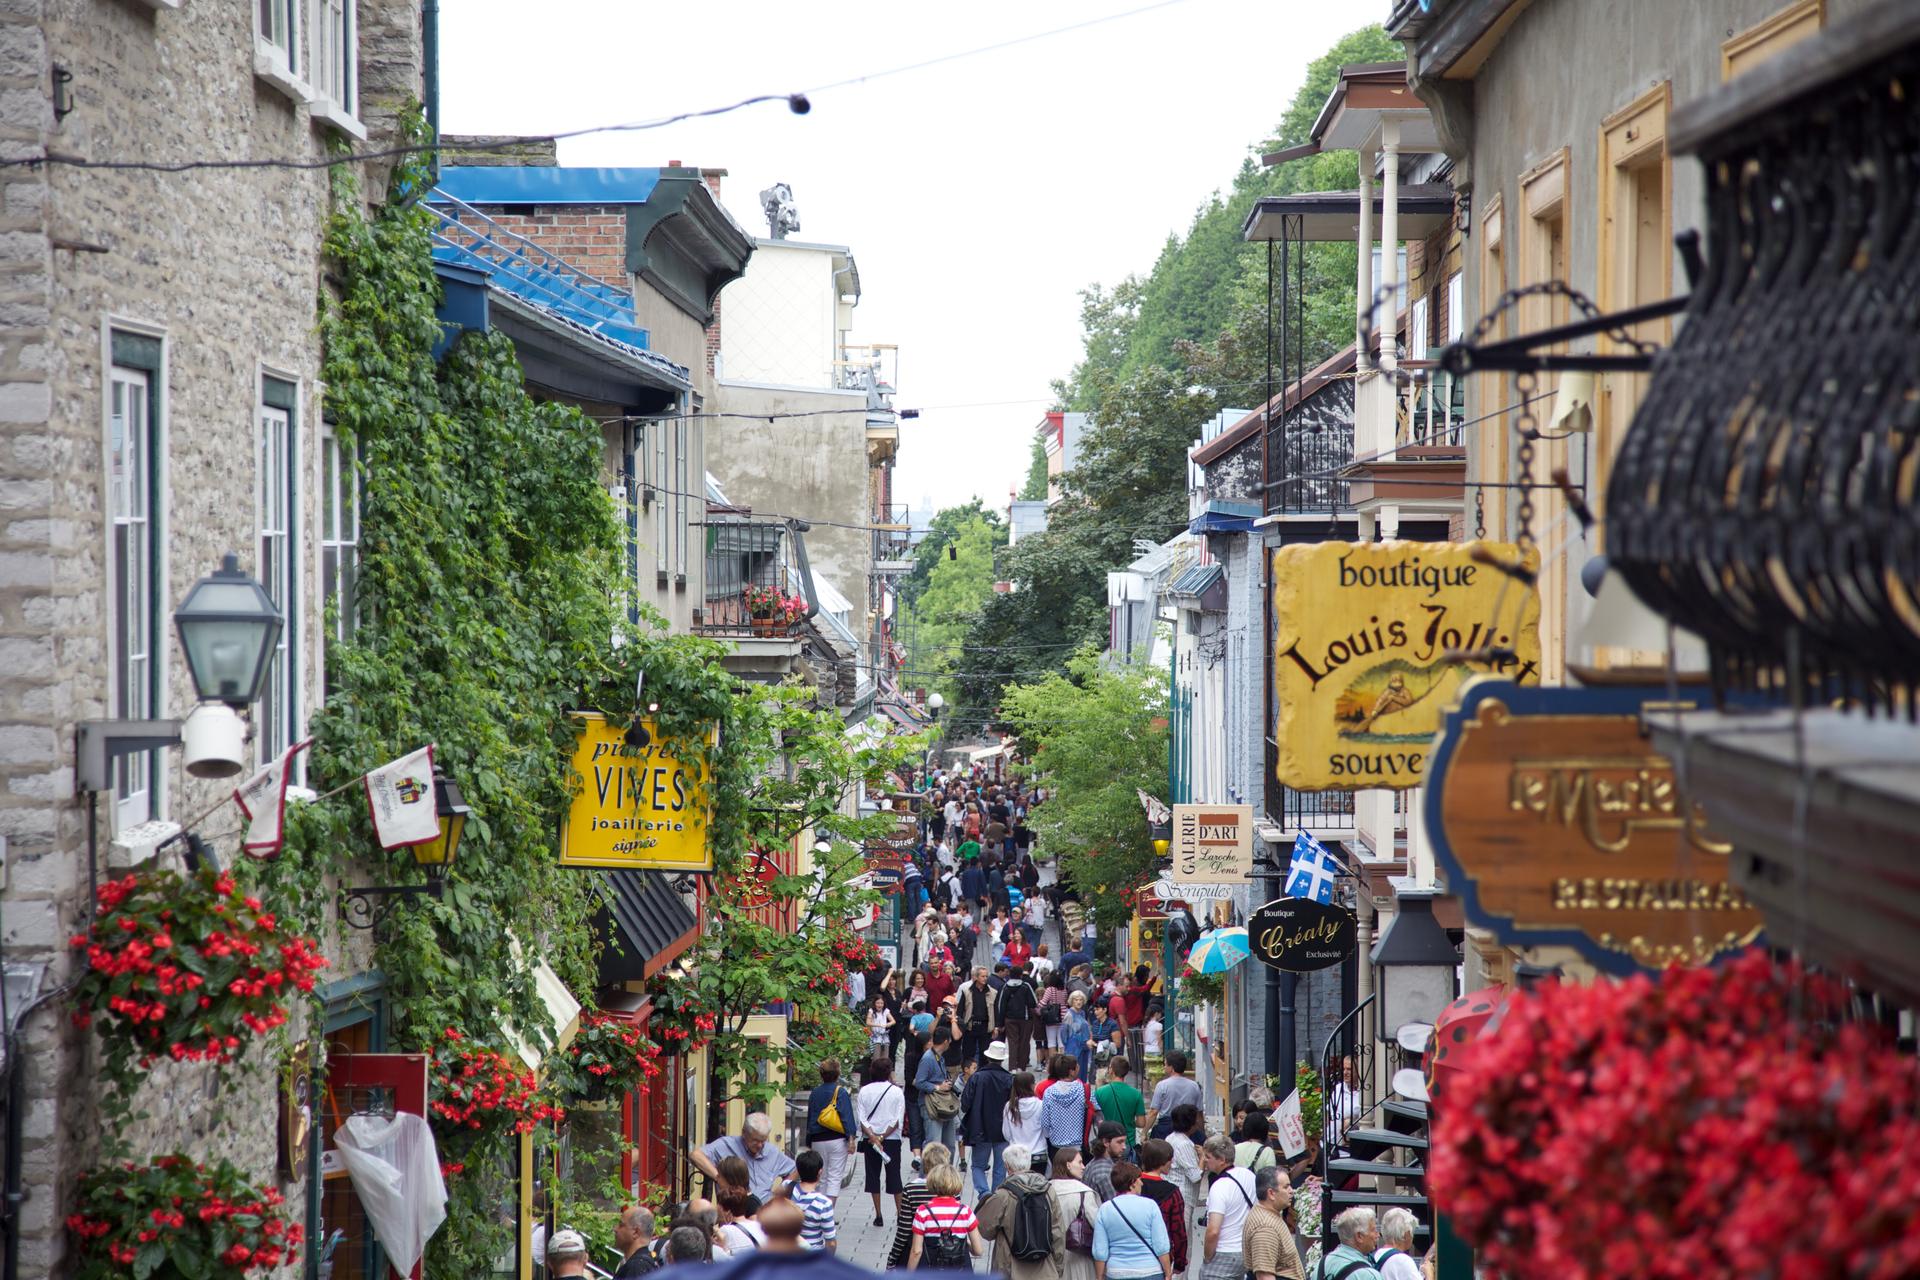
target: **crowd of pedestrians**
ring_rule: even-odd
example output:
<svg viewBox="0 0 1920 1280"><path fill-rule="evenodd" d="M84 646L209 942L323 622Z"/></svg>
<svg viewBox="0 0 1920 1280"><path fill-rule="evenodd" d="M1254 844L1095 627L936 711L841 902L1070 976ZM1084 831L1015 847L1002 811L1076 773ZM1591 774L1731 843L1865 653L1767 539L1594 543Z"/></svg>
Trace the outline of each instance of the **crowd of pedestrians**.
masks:
<svg viewBox="0 0 1920 1280"><path fill-rule="evenodd" d="M1095 936L1070 887L1055 882L1036 865L1030 819L1043 791L939 772L922 780L921 845L902 879L909 919L901 966L854 975L848 998L865 1019L869 1054L848 1080L839 1061L824 1061L805 1105L805 1150L790 1158L773 1143L765 1116L749 1116L740 1134L718 1138L692 1156L714 1193L675 1207L668 1232L646 1252L657 1262L783 1248L832 1250L855 1229L890 1233L889 1269L970 1271L980 1265L1016 1280L1306 1280L1293 1193L1317 1157L1282 1158L1263 1114L1236 1109L1229 1132L1209 1133L1201 1088L1179 1050L1162 1051L1159 980L1150 965L1127 972L1096 962ZM1332 1224L1342 1242L1311 1280L1416 1280L1411 1219L1351 1209ZM851 1218L837 1206L857 1177L867 1201Z"/></svg>

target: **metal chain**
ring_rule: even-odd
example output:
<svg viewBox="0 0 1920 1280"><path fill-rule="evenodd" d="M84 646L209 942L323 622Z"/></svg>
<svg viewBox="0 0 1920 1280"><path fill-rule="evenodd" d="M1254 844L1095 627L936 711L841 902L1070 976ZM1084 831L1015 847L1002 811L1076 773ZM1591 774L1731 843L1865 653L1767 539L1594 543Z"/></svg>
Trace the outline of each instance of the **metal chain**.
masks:
<svg viewBox="0 0 1920 1280"><path fill-rule="evenodd" d="M1566 298L1572 307L1589 319L1598 318L1603 314L1599 307L1585 295L1561 281L1553 280L1519 287L1508 291L1497 300L1493 309L1480 319L1473 331L1470 344L1477 346L1501 317L1527 298L1539 296L1556 296ZM1616 327L1607 331L1608 336L1621 345L1631 348L1637 354L1651 356L1657 354L1658 348L1653 344L1634 337L1624 329Z"/></svg>
<svg viewBox="0 0 1920 1280"><path fill-rule="evenodd" d="M1483 485L1475 487L1475 539L1482 539L1486 537L1485 502L1485 489Z"/></svg>
<svg viewBox="0 0 1920 1280"><path fill-rule="evenodd" d="M1537 379L1532 371L1523 371L1516 375L1515 385L1522 408L1515 427L1521 441L1517 452L1522 487L1515 514L1516 523L1515 542L1523 554L1534 545L1531 526L1535 510L1533 499L1533 468L1536 441L1539 437L1538 420L1533 410L1534 395Z"/></svg>

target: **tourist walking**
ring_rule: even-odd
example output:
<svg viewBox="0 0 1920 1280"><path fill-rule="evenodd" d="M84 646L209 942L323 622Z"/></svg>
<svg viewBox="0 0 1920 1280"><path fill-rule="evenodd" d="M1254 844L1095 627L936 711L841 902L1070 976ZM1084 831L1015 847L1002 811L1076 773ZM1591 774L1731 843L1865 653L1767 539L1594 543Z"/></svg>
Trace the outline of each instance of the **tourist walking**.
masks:
<svg viewBox="0 0 1920 1280"><path fill-rule="evenodd" d="M952 1165L952 1150L942 1143L927 1143L921 1151L922 1172L904 1183L896 1218L895 1234L886 1264L888 1270L903 1270L906 1266L912 1243L912 1220L915 1212L930 1199L924 1175L935 1168Z"/></svg>
<svg viewBox="0 0 1920 1280"><path fill-rule="evenodd" d="M1295 1244L1292 1224L1287 1220L1293 1196L1291 1185L1284 1171L1277 1168L1268 1168L1260 1171L1255 1180L1257 1199L1243 1226L1243 1260L1250 1280L1305 1280L1303 1266ZM1415 1266L1411 1277L1399 1276L1390 1280L1422 1280ZM1411 1229L1409 1225L1407 1241L1411 1244Z"/></svg>
<svg viewBox="0 0 1920 1280"><path fill-rule="evenodd" d="M923 1138L952 1147L957 1140L960 1121L961 1099L945 1061L946 1052L952 1041L951 1030L945 1026L935 1026L929 1049L919 1057L914 1085L923 1119Z"/></svg>
<svg viewBox="0 0 1920 1280"><path fill-rule="evenodd" d="M1012 1078L1006 1068L1008 1049L1003 1041L995 1041L988 1046L978 1068L967 1082L962 1095L963 1135L970 1149L972 1179L976 1202L997 1188L1006 1176L1004 1153L1006 1142L1004 1127L1005 1108L1012 1092Z"/></svg>
<svg viewBox="0 0 1920 1280"><path fill-rule="evenodd" d="M1139 1169L1125 1160L1116 1163L1111 1173L1115 1196L1102 1206L1096 1218L1093 1254L1096 1263L1104 1263L1104 1280L1171 1280L1170 1243L1160 1209L1153 1201L1137 1193Z"/></svg>
<svg viewBox="0 0 1920 1280"><path fill-rule="evenodd" d="M1094 1221L1101 1203L1096 1193L1082 1180L1083 1160L1079 1148L1063 1146L1054 1151L1051 1158L1049 1188L1056 1218L1062 1221L1065 1247L1062 1280L1096 1280L1096 1268L1092 1253Z"/></svg>
<svg viewBox="0 0 1920 1280"><path fill-rule="evenodd" d="M1243 1230L1246 1217L1256 1200L1255 1175L1234 1164L1234 1145L1228 1137L1218 1135L1207 1139L1202 1149L1202 1160L1207 1172L1217 1176L1207 1198L1207 1222L1202 1280L1244 1280L1243 1249Z"/></svg>
<svg viewBox="0 0 1920 1280"><path fill-rule="evenodd" d="M886 1057L876 1056L868 1064L863 1085L855 1101L865 1160L865 1188L872 1198L875 1227L884 1226L881 1197L883 1189L894 1197L897 1211L902 1185L902 1137L905 1116L904 1093L892 1079L892 1064Z"/></svg>
<svg viewBox="0 0 1920 1280"><path fill-rule="evenodd" d="M835 1058L821 1060L818 1069L820 1083L809 1093L805 1122L808 1147L819 1154L822 1161L821 1192L836 1203L844 1176L855 1110L852 1095L840 1082L840 1065Z"/></svg>
<svg viewBox="0 0 1920 1280"><path fill-rule="evenodd" d="M930 1198L915 1211L912 1220L913 1237L907 1264L908 1270L971 1271L971 1259L984 1253L984 1244L979 1233L974 1212L959 1199L962 1183L961 1174L948 1164L928 1171L926 1183Z"/></svg>
<svg viewBox="0 0 1920 1280"><path fill-rule="evenodd" d="M1049 1178L1032 1169L1034 1149L1020 1142L1008 1144L1007 1153L1011 1173L1001 1187L979 1204L977 1212L980 1233L991 1247L990 1265L993 1272L1013 1280L1060 1280L1065 1262L1065 1222L1053 1205ZM1038 1257L1028 1255L1044 1246Z"/></svg>

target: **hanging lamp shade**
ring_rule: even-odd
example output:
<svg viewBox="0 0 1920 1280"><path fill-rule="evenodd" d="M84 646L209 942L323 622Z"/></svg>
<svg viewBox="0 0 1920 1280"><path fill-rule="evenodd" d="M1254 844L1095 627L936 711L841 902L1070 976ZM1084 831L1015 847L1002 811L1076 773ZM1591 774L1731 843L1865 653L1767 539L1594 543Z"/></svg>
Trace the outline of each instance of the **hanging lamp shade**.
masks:
<svg viewBox="0 0 1920 1280"><path fill-rule="evenodd" d="M282 613L260 582L238 567L237 555L225 554L220 569L195 583L174 613L175 626L200 701L218 701L240 709L255 700L284 624Z"/></svg>

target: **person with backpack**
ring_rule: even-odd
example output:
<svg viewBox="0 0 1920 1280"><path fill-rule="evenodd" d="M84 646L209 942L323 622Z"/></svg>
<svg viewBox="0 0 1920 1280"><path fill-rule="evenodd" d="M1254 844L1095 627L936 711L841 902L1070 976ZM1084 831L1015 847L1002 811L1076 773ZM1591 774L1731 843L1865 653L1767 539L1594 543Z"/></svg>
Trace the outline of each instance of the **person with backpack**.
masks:
<svg viewBox="0 0 1920 1280"><path fill-rule="evenodd" d="M1032 1170L1033 1148L1020 1143L1010 1143L1006 1151L1009 1170L1014 1170L1000 1188L980 1203L978 1210L979 1232L992 1247L991 1270L1012 1280L1060 1280L1065 1262L1065 1221L1055 1213L1048 1178Z"/></svg>
<svg viewBox="0 0 1920 1280"><path fill-rule="evenodd" d="M1423 1280L1422 1269L1413 1252L1417 1220L1409 1210L1396 1206L1379 1215L1379 1231L1382 1245L1372 1255L1373 1265L1384 1280Z"/></svg>
<svg viewBox="0 0 1920 1280"><path fill-rule="evenodd" d="M1244 1280L1243 1237L1245 1219L1257 1200L1255 1174L1234 1165L1234 1143L1223 1134L1207 1138L1202 1149L1202 1162L1207 1172L1216 1177L1207 1197L1207 1223L1200 1280Z"/></svg>
<svg viewBox="0 0 1920 1280"><path fill-rule="evenodd" d="M853 1101L850 1093L840 1082L840 1065L835 1058L821 1060L818 1068L820 1083L809 1093L806 1117L807 1145L821 1156L820 1192L836 1203L843 1179L848 1158L848 1133L852 1129Z"/></svg>
<svg viewBox="0 0 1920 1280"><path fill-rule="evenodd" d="M979 1256L985 1249L974 1212L958 1199L964 1182L958 1170L949 1165L941 1165L928 1170L925 1178L930 1197L915 1213L913 1219L913 1239L907 1263L908 1270L971 1271L973 1258Z"/></svg>
<svg viewBox="0 0 1920 1280"><path fill-rule="evenodd" d="M1111 1177L1116 1196L1101 1206L1095 1219L1093 1254L1101 1280L1172 1280L1170 1241L1158 1204L1137 1192L1140 1174L1136 1165L1122 1159L1113 1166Z"/></svg>
<svg viewBox="0 0 1920 1280"><path fill-rule="evenodd" d="M1381 1280L1380 1273L1373 1264L1372 1252L1378 1245L1380 1236L1374 1209L1362 1206L1347 1209L1335 1217L1331 1225L1340 1242L1336 1248L1324 1256L1312 1275L1311 1280Z"/></svg>

